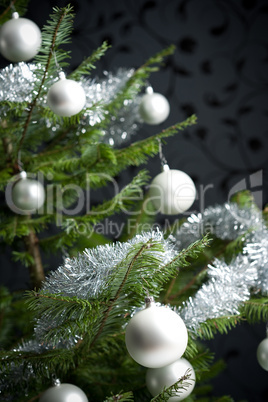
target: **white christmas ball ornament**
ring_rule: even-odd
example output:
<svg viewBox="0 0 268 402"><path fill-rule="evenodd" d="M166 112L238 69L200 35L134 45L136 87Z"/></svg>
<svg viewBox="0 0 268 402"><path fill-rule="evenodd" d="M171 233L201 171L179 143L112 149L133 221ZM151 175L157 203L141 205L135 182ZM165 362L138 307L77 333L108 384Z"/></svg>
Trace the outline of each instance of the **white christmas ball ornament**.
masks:
<svg viewBox="0 0 268 402"><path fill-rule="evenodd" d="M191 177L182 171L168 168L154 178L150 186L149 197L157 211L163 214L173 215L182 213L189 209L195 200L196 194L196 189Z"/></svg>
<svg viewBox="0 0 268 402"><path fill-rule="evenodd" d="M88 402L88 399L85 393L78 387L72 384L64 383L59 383L59 384L52 387L48 389L44 392L39 400L39 402Z"/></svg>
<svg viewBox="0 0 268 402"><path fill-rule="evenodd" d="M162 367L173 362L177 359L182 356L186 348L188 340L188 335L186 327L182 319L173 311L170 308L162 306L156 306L154 302L147 303L147 307L134 315L130 320L126 328L125 339L127 349L132 358L137 362L143 366L151 368L155 368Z"/></svg>
<svg viewBox="0 0 268 402"><path fill-rule="evenodd" d="M48 105L53 112L59 116L68 117L75 115L80 112L83 108L85 104L86 100L86 96L84 90L80 84L73 80L65 79L61 79L52 85L49 90L47 96L47 101Z"/></svg>
<svg viewBox="0 0 268 402"><path fill-rule="evenodd" d="M264 370L268 371L268 337L267 337L260 343L257 349L257 359L260 365Z"/></svg>
<svg viewBox="0 0 268 402"><path fill-rule="evenodd" d="M143 97L139 107L139 112L141 117L144 122L150 125L156 125L161 123L166 120L169 114L170 110L169 102L167 100L162 94L156 93L155 94L152 90L143 96Z"/></svg>
<svg viewBox="0 0 268 402"><path fill-rule="evenodd" d="M43 185L37 180L28 179L24 177L19 180L19 181L15 183L12 189L12 200L15 206L20 210L24 212L33 212L40 208L44 204L45 198L45 191Z"/></svg>
<svg viewBox="0 0 268 402"><path fill-rule="evenodd" d="M14 13L12 19L8 21L3 24L0 30L0 51L3 56L7 59L13 62L27 61L33 58L38 52L42 41L41 32L38 26L32 21L28 19L24 18L19 18L18 13Z"/></svg>
<svg viewBox="0 0 268 402"><path fill-rule="evenodd" d="M184 381L189 384L185 389L181 389L176 392L176 396L173 396L168 399L168 402L175 402L183 400L190 395L194 388L196 379L194 370L191 364L184 358L181 358L170 364L164 367L153 369L152 368L147 370L146 379L146 384L148 389L150 393L154 396L158 395L163 389L171 386L176 383L179 379L189 372L190 378Z"/></svg>

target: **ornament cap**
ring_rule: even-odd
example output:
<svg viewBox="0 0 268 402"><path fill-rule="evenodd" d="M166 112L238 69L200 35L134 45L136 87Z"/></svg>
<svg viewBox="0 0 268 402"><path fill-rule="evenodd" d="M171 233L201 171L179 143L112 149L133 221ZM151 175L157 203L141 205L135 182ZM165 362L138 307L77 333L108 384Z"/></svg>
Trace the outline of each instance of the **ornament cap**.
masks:
<svg viewBox="0 0 268 402"><path fill-rule="evenodd" d="M164 165L163 163L162 170L163 172L168 171L170 170L169 165L165 163Z"/></svg>
<svg viewBox="0 0 268 402"><path fill-rule="evenodd" d="M145 299L146 308L148 308L152 306L152 304L155 304L154 298L151 296L147 296Z"/></svg>
<svg viewBox="0 0 268 402"><path fill-rule="evenodd" d="M153 94L154 92L152 86L148 86L145 91L147 95L148 94Z"/></svg>
<svg viewBox="0 0 268 402"><path fill-rule="evenodd" d="M66 76L64 72L62 71L60 71L59 74L59 79L64 80L66 79Z"/></svg>
<svg viewBox="0 0 268 402"><path fill-rule="evenodd" d="M27 178L27 174L26 171L21 171L19 175L20 177L20 179L26 179Z"/></svg>
<svg viewBox="0 0 268 402"><path fill-rule="evenodd" d="M57 387L61 385L61 383L60 379L56 378L54 378L53 381L53 386Z"/></svg>
<svg viewBox="0 0 268 402"><path fill-rule="evenodd" d="M17 12L13 12L12 15L13 20L14 19L18 19L19 17L19 13Z"/></svg>

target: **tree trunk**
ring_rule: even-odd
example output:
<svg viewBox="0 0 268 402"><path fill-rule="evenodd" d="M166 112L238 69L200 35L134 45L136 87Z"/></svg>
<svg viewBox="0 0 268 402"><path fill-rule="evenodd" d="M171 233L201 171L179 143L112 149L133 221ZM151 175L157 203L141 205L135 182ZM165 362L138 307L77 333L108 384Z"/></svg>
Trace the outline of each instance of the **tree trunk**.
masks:
<svg viewBox="0 0 268 402"><path fill-rule="evenodd" d="M29 253L31 254L34 260L33 264L29 266L29 271L32 287L38 289L41 287L41 284L45 279L44 271L41 256L39 245L39 240L38 238L32 229L31 230L29 234L26 238L26 242Z"/></svg>

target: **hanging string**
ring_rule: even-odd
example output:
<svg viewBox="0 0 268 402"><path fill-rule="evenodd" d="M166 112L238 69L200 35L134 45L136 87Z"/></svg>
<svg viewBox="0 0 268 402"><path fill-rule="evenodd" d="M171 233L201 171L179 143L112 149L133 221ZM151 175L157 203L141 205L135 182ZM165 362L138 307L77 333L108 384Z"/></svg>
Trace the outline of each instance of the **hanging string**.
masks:
<svg viewBox="0 0 268 402"><path fill-rule="evenodd" d="M54 58L55 63L58 74L60 79L64 79L66 78L65 74L62 70L62 69L59 64L57 60L56 53L56 52L51 49L51 52Z"/></svg>
<svg viewBox="0 0 268 402"><path fill-rule="evenodd" d="M10 4L10 9L14 12L12 13L16 13L17 12L14 4L15 2L16 1L11 1Z"/></svg>
<svg viewBox="0 0 268 402"><path fill-rule="evenodd" d="M18 151L17 164L18 168L21 173L23 170L23 164L21 160L21 150Z"/></svg>
<svg viewBox="0 0 268 402"><path fill-rule="evenodd" d="M159 138L157 139L159 143L159 156L160 160L163 170L169 170L169 167L166 159L163 153L162 148L162 144L160 139Z"/></svg>

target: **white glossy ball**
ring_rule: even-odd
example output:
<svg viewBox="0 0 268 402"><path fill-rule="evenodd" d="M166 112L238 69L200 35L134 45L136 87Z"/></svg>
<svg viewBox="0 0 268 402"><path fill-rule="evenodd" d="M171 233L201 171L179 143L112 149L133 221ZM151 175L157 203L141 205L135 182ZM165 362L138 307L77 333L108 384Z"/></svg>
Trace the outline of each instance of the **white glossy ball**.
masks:
<svg viewBox="0 0 268 402"><path fill-rule="evenodd" d="M180 170L170 169L161 173L154 178L150 186L149 197L157 211L163 214L173 215L184 212L190 208L194 201L196 196L196 189L193 181L187 174Z"/></svg>
<svg viewBox="0 0 268 402"><path fill-rule="evenodd" d="M84 90L81 85L77 82L73 80L65 79L61 79L53 84L50 88L47 95L47 101L48 105L52 111L56 114L60 116L69 117L75 115L80 112L83 108L85 104L86 100L86 96Z"/></svg>
<svg viewBox="0 0 268 402"><path fill-rule="evenodd" d="M62 384L54 386L45 391L42 395L39 400L39 402L88 402L88 399L85 393L78 387L72 384L64 383L62 383Z"/></svg>
<svg viewBox="0 0 268 402"><path fill-rule="evenodd" d="M42 41L41 32L38 26L32 21L28 19L24 18L13 18L3 24L0 30L0 51L3 56L7 59L13 62L27 61L33 58L38 52Z"/></svg>
<svg viewBox="0 0 268 402"><path fill-rule="evenodd" d="M181 390L177 391L176 396L170 397L167 402L174 402L181 401L190 395L194 388L196 379L194 370L191 364L184 358L180 358L171 364L161 368L152 369L148 369L146 375L146 384L148 389L150 393L154 396L158 395L165 387L169 387L177 382L184 375L189 368L191 371L189 380L184 381L190 384L185 390Z"/></svg>
<svg viewBox="0 0 268 402"><path fill-rule="evenodd" d="M268 338L265 338L259 345L257 349L257 359L260 365L264 370L268 371Z"/></svg>
<svg viewBox="0 0 268 402"><path fill-rule="evenodd" d="M34 211L40 208L44 204L45 200L45 191L43 186L38 180L34 180L25 178L20 180L14 184L12 191L12 200L15 206L21 210L26 212L27 211Z"/></svg>
<svg viewBox="0 0 268 402"><path fill-rule="evenodd" d="M170 112L170 108L169 103L165 97L161 94L152 92L154 93L149 93L143 96L142 100L139 107L139 112L142 119L145 123L152 125L156 125L161 123L166 120Z"/></svg>
<svg viewBox="0 0 268 402"><path fill-rule="evenodd" d="M137 362L143 366L151 368L156 368L164 366L173 362L177 359L182 356L187 346L188 339L188 335L186 327L182 319L173 311L169 308L163 306L159 307L154 304L140 311L133 316L126 327L125 340L127 349L132 358Z"/></svg>

